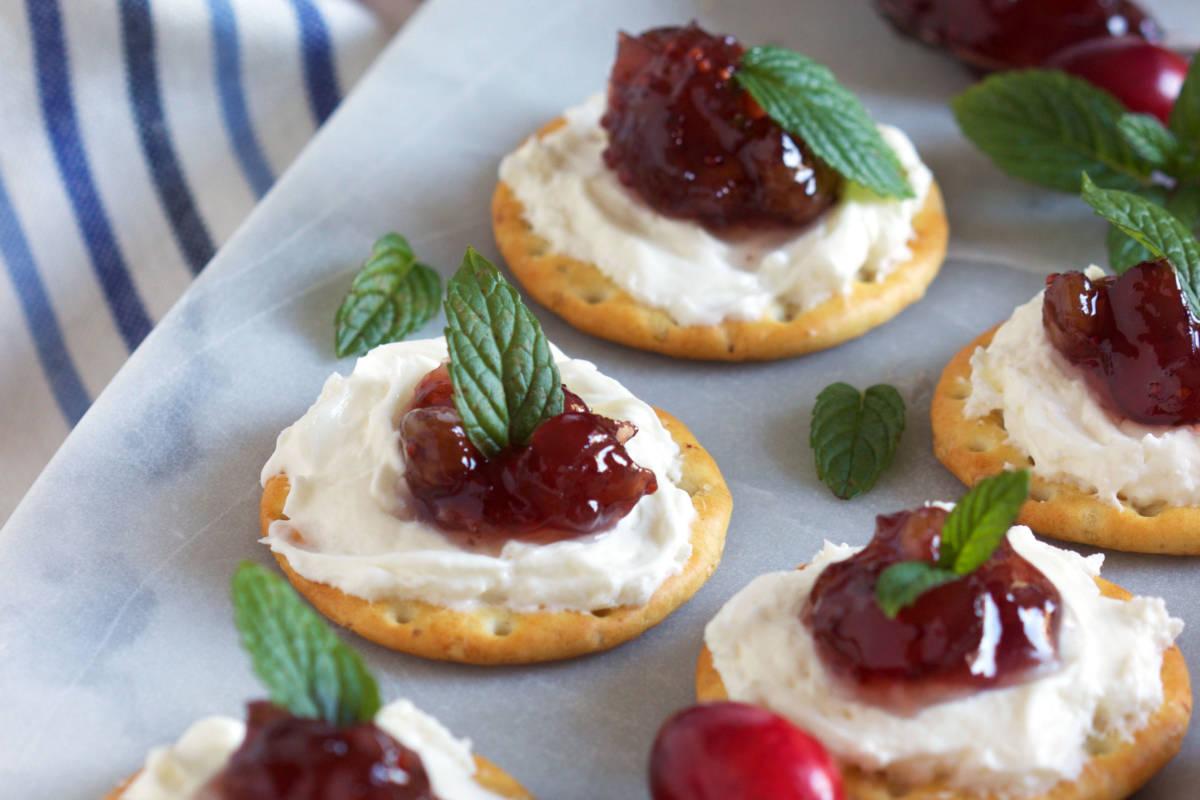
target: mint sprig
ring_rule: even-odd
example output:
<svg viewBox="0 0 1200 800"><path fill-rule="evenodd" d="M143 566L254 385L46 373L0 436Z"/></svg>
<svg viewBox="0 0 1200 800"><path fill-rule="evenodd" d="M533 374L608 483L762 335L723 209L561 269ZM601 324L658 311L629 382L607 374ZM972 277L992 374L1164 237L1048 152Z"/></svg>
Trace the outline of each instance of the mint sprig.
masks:
<svg viewBox="0 0 1200 800"><path fill-rule="evenodd" d="M1169 116L1169 129L1179 141L1185 144L1186 148L1183 158L1187 166L1184 171L1191 177L1197 177L1197 166L1200 162L1200 58L1192 57L1186 78Z"/></svg>
<svg viewBox="0 0 1200 800"><path fill-rule="evenodd" d="M874 385L862 393L848 384L839 382L826 387L818 396L813 409L810 433L810 445L814 452L818 477L841 499L850 499L871 489L892 460L905 425L905 405L898 391L889 385Z"/></svg>
<svg viewBox="0 0 1200 800"><path fill-rule="evenodd" d="M410 245L403 236L392 232L376 242L369 257L355 278L335 317L335 349L337 356L360 355L381 344L401 340L427 323L437 312L441 295L441 281L437 273L425 264L417 262Z"/></svg>
<svg viewBox="0 0 1200 800"><path fill-rule="evenodd" d="M744 53L734 74L736 80L778 125L804 141L815 155L844 177L884 197L910 198L914 194L897 156L883 139L869 114L854 94L840 84L829 69L793 50L771 46L752 47Z"/></svg>
<svg viewBox="0 0 1200 800"><path fill-rule="evenodd" d="M448 324L445 331L450 357L449 370L454 389L454 401L469 438L485 456L493 456L512 444L527 443L540 422L562 413L564 400L560 377L547 340L538 321L493 265L473 248L468 248L459 269L449 283L444 305Z"/></svg>
<svg viewBox="0 0 1200 800"><path fill-rule="evenodd" d="M1004 172L1032 183L1065 192L1076 192L1081 172L1088 172L1105 186L1128 189L1151 185L1155 165L1141 156L1121 134L1117 124L1127 110L1113 96L1080 79L1055 70L1021 70L992 75L953 99L951 106L961 131Z"/></svg>
<svg viewBox="0 0 1200 800"><path fill-rule="evenodd" d="M1154 257L1167 259L1177 274L1180 287L1194 314L1200 317L1200 245L1187 225L1164 208L1133 193L1099 188L1085 172L1082 181L1082 197L1100 215L1144 248Z"/></svg>
<svg viewBox="0 0 1200 800"><path fill-rule="evenodd" d="M876 600L885 615L892 618L931 589L970 574L988 561L1011 527L1028 495L1030 475L1027 469L1002 473L982 480L966 493L945 519L941 532L938 561L934 563L923 561L905 561L892 564L880 574L875 587Z"/></svg>
<svg viewBox="0 0 1200 800"><path fill-rule="evenodd" d="M257 675L269 691L271 701L297 716L322 719L341 726L370 721L382 705L377 684L357 653L345 645L319 616L305 604L285 581L261 566L244 561L235 572L232 581L232 594L236 624Z"/></svg>

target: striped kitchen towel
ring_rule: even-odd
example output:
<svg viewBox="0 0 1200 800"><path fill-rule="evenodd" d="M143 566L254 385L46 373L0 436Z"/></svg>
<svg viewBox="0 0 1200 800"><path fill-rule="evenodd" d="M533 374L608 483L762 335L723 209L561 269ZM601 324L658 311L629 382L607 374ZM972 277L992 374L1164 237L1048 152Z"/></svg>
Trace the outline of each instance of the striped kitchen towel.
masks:
<svg viewBox="0 0 1200 800"><path fill-rule="evenodd" d="M70 429L124 361L271 186L382 47L392 27L358 0L0 0L0 280L0 525ZM415 0L375 0L394 24Z"/></svg>

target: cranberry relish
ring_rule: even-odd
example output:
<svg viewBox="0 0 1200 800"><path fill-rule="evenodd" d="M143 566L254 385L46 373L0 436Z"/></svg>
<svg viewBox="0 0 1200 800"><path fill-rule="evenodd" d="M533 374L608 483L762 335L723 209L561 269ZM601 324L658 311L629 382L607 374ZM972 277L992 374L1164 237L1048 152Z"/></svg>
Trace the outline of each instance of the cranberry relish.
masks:
<svg viewBox="0 0 1200 800"><path fill-rule="evenodd" d="M774 123L733 77L744 49L733 37L711 35L694 24L684 27L663 27L635 36L622 33L610 80L607 111L601 121L610 138L603 159L622 181L655 210L667 216L691 219L716 232L734 226L801 226L811 222L835 202L841 185L840 177L814 156L807 146Z"/></svg>
<svg viewBox="0 0 1200 800"><path fill-rule="evenodd" d="M552 531L558 539L606 530L623 518L641 498L658 490L654 473L635 464L623 446L638 430L631 422L617 421L592 413L582 399L564 387L564 412L540 424L528 445L512 447L490 459L484 457L468 438L452 399L453 389L448 369L444 365L428 373L417 386L413 399L400 421L401 442L406 462L405 479L423 514L443 529L487 537L513 538Z"/></svg>
<svg viewBox="0 0 1200 800"><path fill-rule="evenodd" d="M249 704L246 738L227 764L200 795L215 800L436 800L420 757L372 723L341 726L322 720L297 717L265 700Z"/></svg>
<svg viewBox="0 0 1200 800"><path fill-rule="evenodd" d="M936 506L878 516L875 535L867 547L850 558L827 566L818 577L802 613L802 620L812 633L821 663L865 701L906 713L982 689L1002 687L1027 681L1057 662L1061 607L1060 595L1049 579L1004 541L981 567L970 574L925 592L893 619L886 617L875 599L875 585L882 571L896 562L914 560L937 562L941 529L948 512Z"/></svg>
<svg viewBox="0 0 1200 800"><path fill-rule="evenodd" d="M1091 391L1112 414L1146 425L1187 425L1200 423L1200 323L1191 311L1169 262L1161 260L1141 263L1119 276L1092 280L1079 271L1049 275L1043 305L1043 325L1050 343L1063 358L1081 371Z"/></svg>

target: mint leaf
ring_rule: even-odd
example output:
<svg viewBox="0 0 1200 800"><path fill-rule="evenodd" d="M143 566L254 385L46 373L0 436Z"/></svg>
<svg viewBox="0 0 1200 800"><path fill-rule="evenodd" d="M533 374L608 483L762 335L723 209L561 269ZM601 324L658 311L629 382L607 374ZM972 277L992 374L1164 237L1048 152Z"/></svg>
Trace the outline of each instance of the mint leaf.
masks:
<svg viewBox="0 0 1200 800"><path fill-rule="evenodd" d="M1131 267L1154 258L1147 249L1126 234L1117 226L1110 224L1107 229L1106 240L1110 268L1118 275L1122 274ZM1137 192L1141 196L1159 205L1166 204L1168 197L1166 190L1160 187L1151 187Z"/></svg>
<svg viewBox="0 0 1200 800"><path fill-rule="evenodd" d="M880 196L906 198L914 196L898 158L882 137L867 111L853 94L839 83L829 69L794 51L779 47L761 46L751 48L744 53L734 74L736 80L777 124L803 141L821 159L845 178L869 189Z"/></svg>
<svg viewBox="0 0 1200 800"><path fill-rule="evenodd" d="M354 279L350 289L335 315L335 351L338 357L363 354L379 344L401 340L428 322L437 313L441 292L441 281L436 272L426 265L416 262L410 246L405 238L393 232L376 241L370 256Z"/></svg>
<svg viewBox="0 0 1200 800"><path fill-rule="evenodd" d="M961 577L953 572L923 561L904 561L889 565L880 575L875 586L876 601L887 618L895 618L900 610L914 603L920 595L932 589Z"/></svg>
<svg viewBox="0 0 1200 800"><path fill-rule="evenodd" d="M960 575L967 575L987 561L1002 541L1018 514L1029 492L1029 471L1021 470L1003 472L980 481L962 497L946 518L942 528L938 566Z"/></svg>
<svg viewBox="0 0 1200 800"><path fill-rule="evenodd" d="M1165 169L1175 158L1179 148L1179 142L1173 133L1169 130L1153 115L1139 113L1126 113L1119 118L1117 123L1120 134L1133 150L1148 163L1159 169Z"/></svg>
<svg viewBox="0 0 1200 800"><path fill-rule="evenodd" d="M1086 82L1055 70L1023 70L994 74L953 99L951 105L961 131L1006 174L1066 193L1077 191L1080 172L1089 172L1103 185L1126 189L1149 185L1154 165L1142 158L1121 136L1117 123L1126 110L1115 98Z"/></svg>
<svg viewBox="0 0 1200 800"><path fill-rule="evenodd" d="M348 725L372 720L381 704L378 686L357 653L342 643L325 622L296 593L285 581L261 566L244 561L235 572L232 581L232 596L237 626L256 673L268 690L272 702L286 708L296 716L322 719L338 725Z"/></svg>
<svg viewBox="0 0 1200 800"><path fill-rule="evenodd" d="M1175 270L1182 291L1194 314L1200 314L1200 245L1189 228L1167 210L1133 193L1099 188L1085 172L1083 176L1082 197L1100 215L1143 246L1156 258L1166 258Z"/></svg>
<svg viewBox="0 0 1200 800"><path fill-rule="evenodd" d="M818 476L840 499L850 499L872 488L883 471L890 465L905 425L905 404L896 389L888 385L874 385L863 394L847 383L833 383L820 393L813 408L810 435L810 445L814 451Z"/></svg>
<svg viewBox="0 0 1200 800"><path fill-rule="evenodd" d="M448 324L445 330L450 357L449 370L454 388L454 401L469 438L485 456L493 456L511 444L525 444L541 422L562 412L564 402L560 376L540 324L521 300L519 294L481 254L469 246L458 271L448 284L445 309Z"/></svg>
<svg viewBox="0 0 1200 800"><path fill-rule="evenodd" d="M1200 58L1192 57L1188 72L1183 85L1169 115L1169 129L1180 140L1188 143L1193 148L1200 144Z"/></svg>

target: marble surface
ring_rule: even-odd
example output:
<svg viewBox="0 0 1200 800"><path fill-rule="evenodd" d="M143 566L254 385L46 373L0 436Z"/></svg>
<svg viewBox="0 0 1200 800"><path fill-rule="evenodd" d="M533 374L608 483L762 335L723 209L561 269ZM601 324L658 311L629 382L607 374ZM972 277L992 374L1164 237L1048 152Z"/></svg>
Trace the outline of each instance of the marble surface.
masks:
<svg viewBox="0 0 1200 800"><path fill-rule="evenodd" d="M278 431L304 411L330 372L352 367L332 356L332 315L358 262L379 232L406 232L421 255L448 275L469 243L495 256L486 212L499 158L542 122L603 84L617 31L694 18L752 41L780 41L827 63L884 119L907 129L936 173L947 198L952 230L951 255L927 298L884 328L834 351L779 364L725 366L678 362L590 339L544 313L545 330L566 352L593 360L641 396L680 415L715 456L729 481L736 504L723 565L692 602L641 639L606 655L549 666L491 670L423 662L358 642L389 696L410 696L545 798L643 798L646 754L661 719L692 700L692 670L704 624L724 600L754 575L805 560L825 538L860 543L869 538L874 514L961 491L930 454L927 412L934 380L952 353L1039 289L1042 274L1102 258L1103 227L1079 201L1006 180L957 134L945 102L970 78L941 56L894 37L867 4L831 0L528 2L433 1L422 8L323 132L100 397L0 534L0 795L25 798L96 797L140 764L148 746L174 738L197 716L238 712L244 700L260 694L231 624L227 581L239 560L270 561L257 539L258 474ZM833 380L895 383L909 404L908 426L895 464L872 493L851 502L836 501L817 481L806 438L815 393ZM1200 626L1200 593L1192 560L1111 554L1105 575L1136 591L1164 595L1174 613ZM1191 734L1181 755L1140 796L1182 798L1200 784L1200 733ZM1189 0L1154 4L1182 37L1200 38L1200 23ZM1180 641L1191 662L1200 664L1200 634L1191 626Z"/></svg>

